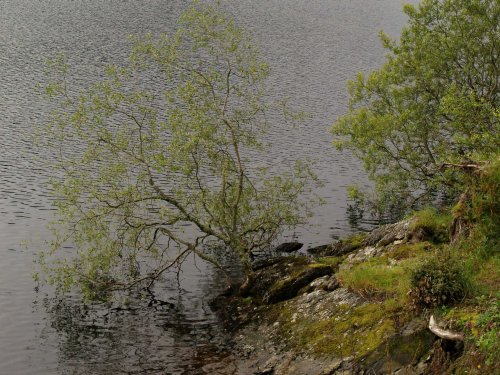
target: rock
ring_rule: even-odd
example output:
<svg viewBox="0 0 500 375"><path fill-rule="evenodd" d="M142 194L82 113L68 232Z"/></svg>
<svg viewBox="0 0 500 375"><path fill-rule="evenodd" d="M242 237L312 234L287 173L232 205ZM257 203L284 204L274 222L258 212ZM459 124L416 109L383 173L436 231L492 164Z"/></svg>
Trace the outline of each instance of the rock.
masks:
<svg viewBox="0 0 500 375"><path fill-rule="evenodd" d="M307 257L281 257L264 264L263 262L255 271L255 278L248 292L248 296L252 297L257 300L261 300L266 292L277 282L286 278L295 272L295 270L302 268L311 262Z"/></svg>
<svg viewBox="0 0 500 375"><path fill-rule="evenodd" d="M367 234L363 232L360 232L334 243L315 247L307 250L310 254L317 256L342 256L353 252L361 248L369 248L382 247L396 242L399 244L409 239L413 235L410 233L410 227L411 221L407 220L396 223L385 225L377 228Z"/></svg>
<svg viewBox="0 0 500 375"><path fill-rule="evenodd" d="M277 281L264 296L263 301L268 304L272 304L290 299L296 296L300 290L314 280L322 276L329 275L332 273L332 269L328 266L319 264L314 264L310 265L306 265L303 269L298 271L296 274L292 275L287 278Z"/></svg>
<svg viewBox="0 0 500 375"><path fill-rule="evenodd" d="M368 355L365 359L367 373L379 373L383 374L390 373L394 373L396 370L403 369L403 373L414 374L413 368L431 350L436 339L426 328L419 319L413 319L403 330L402 334L398 334L390 338L384 345Z"/></svg>
<svg viewBox="0 0 500 375"><path fill-rule="evenodd" d="M334 361L330 364L325 367L320 374L321 375L330 375L335 374L337 370L339 370L343 362L344 361L339 359Z"/></svg>
<svg viewBox="0 0 500 375"><path fill-rule="evenodd" d="M350 254L346 260L350 263L360 263L365 261L374 256L378 253L378 249L376 247L372 246L368 246L368 247L363 248L356 252L352 254Z"/></svg>
<svg viewBox="0 0 500 375"><path fill-rule="evenodd" d="M397 223L385 225L375 229L368 234L364 240L363 243L364 246L385 246L395 241L400 240L407 238L410 225L410 221L406 220Z"/></svg>
<svg viewBox="0 0 500 375"><path fill-rule="evenodd" d="M263 369L265 370L260 370L254 373L253 375L273 375L274 373L274 368L270 367L268 368Z"/></svg>
<svg viewBox="0 0 500 375"><path fill-rule="evenodd" d="M329 291L329 292L334 291L340 287L340 283L336 277L332 276L331 276L328 281L326 285L324 286L324 290Z"/></svg>
<svg viewBox="0 0 500 375"><path fill-rule="evenodd" d="M236 366L234 362L234 358L228 357L220 361L213 363L209 363L205 365L201 368L201 373L204 374L217 375L221 375L234 374L237 370Z"/></svg>
<svg viewBox="0 0 500 375"><path fill-rule="evenodd" d="M329 275L325 275L316 279L307 285L298 292L298 295L308 293L310 293L316 290L323 289L327 282L328 284Z"/></svg>
<svg viewBox="0 0 500 375"><path fill-rule="evenodd" d="M316 290L305 295L304 301L306 304L316 300L322 295L326 293L324 290Z"/></svg>
<svg viewBox="0 0 500 375"><path fill-rule="evenodd" d="M338 288L333 292L331 293L332 297L332 302L338 305L351 305L353 306L359 304L361 300L361 298L347 289L345 288Z"/></svg>
<svg viewBox="0 0 500 375"><path fill-rule="evenodd" d="M360 243L354 243L348 240L342 240L338 242L331 245L329 249L325 254L325 255L330 256L342 256L348 254L362 246L362 244Z"/></svg>
<svg viewBox="0 0 500 375"><path fill-rule="evenodd" d="M261 270L265 268L270 267L285 260L290 258L282 256L278 257L272 258L264 258L256 260L252 265L252 269L255 271Z"/></svg>
<svg viewBox="0 0 500 375"><path fill-rule="evenodd" d="M398 309L394 311L380 301L363 298L354 291L341 287L333 272L338 269L350 268L359 263L368 261L372 258L387 255L389 264L396 265L401 258L395 256L413 250L412 240L421 236L412 221L407 220L399 223L382 226L367 234L359 233L347 239L309 249L308 252L317 256L333 256L316 261L305 256L291 256L265 260L254 267L256 277L249 291L249 298L232 297L234 302L228 299L219 307L238 323L233 325L246 336L234 340L235 355L238 359L238 374L282 375L389 374L427 374L441 358L455 358L461 354L463 349L453 342L440 341L427 329L427 321L421 317L408 321L409 317ZM302 244L292 242L280 245L275 250L283 253L300 249ZM231 304L240 307L231 311ZM355 357L345 357L350 354Z"/></svg>
<svg viewBox="0 0 500 375"><path fill-rule="evenodd" d="M297 251L302 248L303 244L298 242L286 242L288 243L283 243L276 247L275 250L276 252L281 253L289 253Z"/></svg>
<svg viewBox="0 0 500 375"><path fill-rule="evenodd" d="M325 275L325 276L317 278L308 285L300 290L298 294L310 293L317 290L321 290L329 292L333 291L338 288L340 284L336 278L332 275Z"/></svg>
<svg viewBox="0 0 500 375"><path fill-rule="evenodd" d="M325 244L327 245L322 245L307 249L307 252L313 255L318 256L323 256L331 249L332 245L333 244Z"/></svg>
<svg viewBox="0 0 500 375"><path fill-rule="evenodd" d="M415 318L408 323L407 323L405 327L402 329L401 334L403 336L407 336L412 335L420 331L424 331L427 327L427 323L425 319L419 318Z"/></svg>

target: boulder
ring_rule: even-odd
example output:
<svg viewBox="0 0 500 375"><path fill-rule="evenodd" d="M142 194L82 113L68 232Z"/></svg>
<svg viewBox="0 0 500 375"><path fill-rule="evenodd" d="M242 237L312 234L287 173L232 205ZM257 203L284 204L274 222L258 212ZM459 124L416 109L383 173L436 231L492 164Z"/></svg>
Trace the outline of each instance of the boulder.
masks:
<svg viewBox="0 0 500 375"><path fill-rule="evenodd" d="M384 225L375 229L368 234L365 238L363 242L363 246L385 246L398 240L402 240L407 238L410 226L410 221L407 220L392 224Z"/></svg>
<svg viewBox="0 0 500 375"><path fill-rule="evenodd" d="M303 244L298 242L286 242L288 243L283 243L276 247L275 250L276 252L281 253L291 253L297 251L302 248Z"/></svg>
<svg viewBox="0 0 500 375"><path fill-rule="evenodd" d="M254 280L247 293L256 302L271 303L275 303L295 297L299 291L314 280L323 276L332 274L333 270L330 266L314 262L312 259L305 256L296 256L294 257L285 257L275 259L267 265L263 265L256 270Z"/></svg>
<svg viewBox="0 0 500 375"><path fill-rule="evenodd" d="M300 290L316 279L323 276L332 274L332 268L328 266L320 264L308 264L295 272L295 273L283 279L277 281L265 294L263 298L264 302L268 304L272 304L294 298Z"/></svg>

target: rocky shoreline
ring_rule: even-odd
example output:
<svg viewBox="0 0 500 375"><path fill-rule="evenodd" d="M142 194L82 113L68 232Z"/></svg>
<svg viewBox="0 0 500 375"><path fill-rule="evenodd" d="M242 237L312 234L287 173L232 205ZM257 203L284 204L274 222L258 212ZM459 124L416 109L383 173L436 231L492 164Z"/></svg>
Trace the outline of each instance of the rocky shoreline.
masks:
<svg viewBox="0 0 500 375"><path fill-rule="evenodd" d="M376 266L397 278L399 272L408 272L406 267L419 256L423 256L432 246L431 240L435 233L411 219L380 227L369 233L360 233L343 240L308 250L310 255L296 255L277 258L257 268L255 282L245 298L238 296L221 296L212 304L232 337L231 374L314 375L345 374L419 374L438 373L445 362L451 361L462 353L463 344L457 341L441 339L428 329L429 312L414 312L398 299L397 293L388 288L386 292L374 292L368 288L351 288L349 282L353 270L362 269L365 265ZM226 373L220 370L213 369L213 373Z"/></svg>

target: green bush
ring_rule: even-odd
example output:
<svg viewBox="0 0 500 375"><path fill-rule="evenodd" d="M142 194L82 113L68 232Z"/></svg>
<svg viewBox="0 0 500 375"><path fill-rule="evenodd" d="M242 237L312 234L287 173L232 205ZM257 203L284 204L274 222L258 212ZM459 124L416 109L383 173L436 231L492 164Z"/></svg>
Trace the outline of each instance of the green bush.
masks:
<svg viewBox="0 0 500 375"><path fill-rule="evenodd" d="M415 309L430 308L461 301L467 295L469 288L469 280L461 264L452 258L447 259L443 256L431 258L424 262L414 269L411 275L411 283L410 300L411 304Z"/></svg>

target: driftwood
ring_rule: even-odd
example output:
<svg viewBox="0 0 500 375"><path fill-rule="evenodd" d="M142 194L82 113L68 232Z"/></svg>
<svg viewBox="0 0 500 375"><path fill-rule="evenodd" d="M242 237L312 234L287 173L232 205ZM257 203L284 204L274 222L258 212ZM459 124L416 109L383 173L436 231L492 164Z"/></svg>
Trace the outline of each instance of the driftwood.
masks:
<svg viewBox="0 0 500 375"><path fill-rule="evenodd" d="M482 169L482 165L472 162L467 163L458 164L452 163L444 163L438 168L441 170L452 168L461 169L467 171L477 171Z"/></svg>
<svg viewBox="0 0 500 375"><path fill-rule="evenodd" d="M433 315L431 315L428 326L431 332L435 334L437 336L443 339L451 340L456 341L462 341L465 339L464 338L463 334L444 329L439 327L434 318Z"/></svg>

